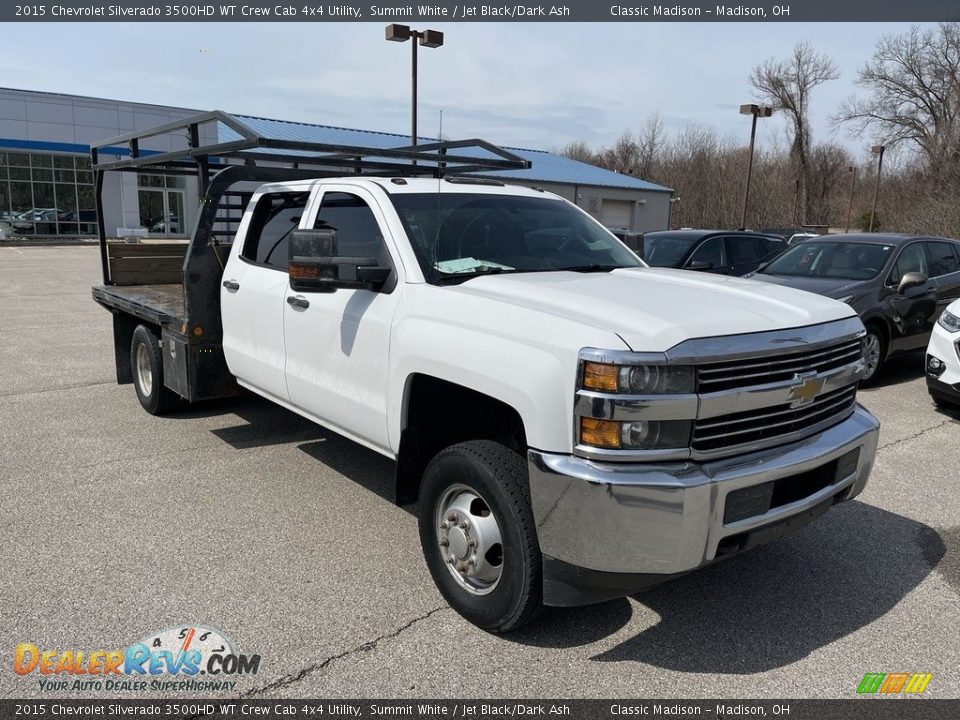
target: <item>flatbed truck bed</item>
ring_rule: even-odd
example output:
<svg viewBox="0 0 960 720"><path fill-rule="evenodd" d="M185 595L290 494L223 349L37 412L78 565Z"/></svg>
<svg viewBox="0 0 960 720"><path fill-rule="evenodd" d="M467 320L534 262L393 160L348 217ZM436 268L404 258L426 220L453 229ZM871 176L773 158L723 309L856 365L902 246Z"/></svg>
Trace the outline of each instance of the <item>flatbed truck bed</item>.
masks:
<svg viewBox="0 0 960 720"><path fill-rule="evenodd" d="M186 316L185 311L185 302L182 284L178 283L167 284L122 286L110 285L97 285L92 288L92 294L95 301L104 307L121 311L157 326L172 324L178 327L184 324Z"/></svg>

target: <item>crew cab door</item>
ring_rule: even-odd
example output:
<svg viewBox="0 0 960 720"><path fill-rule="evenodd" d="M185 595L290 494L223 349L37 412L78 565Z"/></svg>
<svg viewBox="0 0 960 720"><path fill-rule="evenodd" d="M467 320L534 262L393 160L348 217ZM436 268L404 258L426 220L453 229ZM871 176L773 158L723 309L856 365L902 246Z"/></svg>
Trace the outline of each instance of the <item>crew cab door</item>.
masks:
<svg viewBox="0 0 960 720"><path fill-rule="evenodd" d="M930 263L930 277L935 279L937 286L937 304L936 317L938 318L947 305L960 298L960 245L954 242L945 240L925 241Z"/></svg>
<svg viewBox="0 0 960 720"><path fill-rule="evenodd" d="M220 294L224 352L230 372L243 382L267 394L286 401L288 397L285 376L284 318L285 296L288 285L287 262L287 245L290 234L298 225L306 209L309 192L292 190L255 194L238 230L237 239L224 270Z"/></svg>
<svg viewBox="0 0 960 720"><path fill-rule="evenodd" d="M296 292L287 287L283 304L287 386L291 403L308 414L370 446L389 452L387 429L387 376L391 326L399 295L397 291L397 264L391 252L391 241L383 213L373 196L361 187L326 185L312 204L305 227L335 230L340 255L378 258L378 265L395 268L382 290L340 288L332 292Z"/></svg>
<svg viewBox="0 0 960 720"><path fill-rule="evenodd" d="M925 348L937 316L937 283L930 275L929 261L923 242L917 241L906 245L901 249L888 277L886 290L889 294L889 301L893 311L893 330L889 348L896 353ZM896 289L906 272L918 272L929 277L925 285L908 289L901 295Z"/></svg>

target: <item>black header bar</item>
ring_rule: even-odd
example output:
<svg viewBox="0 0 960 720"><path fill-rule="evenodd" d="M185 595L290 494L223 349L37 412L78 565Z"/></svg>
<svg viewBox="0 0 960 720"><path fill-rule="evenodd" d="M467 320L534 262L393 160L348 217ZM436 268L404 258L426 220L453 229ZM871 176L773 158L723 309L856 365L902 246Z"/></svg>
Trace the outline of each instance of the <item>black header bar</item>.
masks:
<svg viewBox="0 0 960 720"><path fill-rule="evenodd" d="M626 1L618 3L593 0L569 0L565 2L536 4L512 4L492 2L429 2L409 5L391 1L383 4L351 0L329 4L307 0L250 0L210 2L151 2L147 0L62 0L29 4L1 4L0 20L27 22L110 22L133 21L175 22L375 22L383 23L502 22L608 22L619 23L674 22L924 22L960 20L960 4L950 0L810 0L788 1L749 0L741 4L720 4L703 0L656 3Z"/></svg>

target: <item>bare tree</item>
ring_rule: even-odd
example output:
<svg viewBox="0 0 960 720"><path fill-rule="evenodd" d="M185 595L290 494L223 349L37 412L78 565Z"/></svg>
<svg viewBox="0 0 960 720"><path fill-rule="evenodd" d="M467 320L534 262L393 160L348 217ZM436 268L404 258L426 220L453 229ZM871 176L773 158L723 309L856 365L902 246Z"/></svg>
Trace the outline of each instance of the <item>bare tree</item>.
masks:
<svg viewBox="0 0 960 720"><path fill-rule="evenodd" d="M631 130L625 130L617 140L612 147L603 149L600 153L600 162L602 166L615 172L632 175L635 173L639 158L639 147Z"/></svg>
<svg viewBox="0 0 960 720"><path fill-rule="evenodd" d="M553 150L555 153L581 162L592 164L597 164L597 156L584 141L573 141L561 148Z"/></svg>
<svg viewBox="0 0 960 720"><path fill-rule="evenodd" d="M760 95L762 100L788 116L792 131L791 153L797 166L797 184L805 219L813 210L809 191L810 181L810 157L811 133L809 121L809 105L812 90L827 81L837 79L839 74L834 64L827 56L816 53L808 42L801 42L795 46L790 57L785 60L770 59L754 68L750 76L750 82Z"/></svg>
<svg viewBox="0 0 960 720"><path fill-rule="evenodd" d="M638 177L645 178L651 175L663 151L665 143L665 133L663 121L659 113L654 113L647 118L636 142L637 148L637 163L632 174Z"/></svg>
<svg viewBox="0 0 960 720"><path fill-rule="evenodd" d="M923 30L914 27L904 34L887 36L881 39L871 60L860 70L857 84L870 92L866 98L853 98L847 101L835 119L836 123L851 123L852 131L858 134L870 129L883 144L904 143L919 151L934 174L940 176L945 169L955 171L960 163L960 23L943 23L934 28Z"/></svg>

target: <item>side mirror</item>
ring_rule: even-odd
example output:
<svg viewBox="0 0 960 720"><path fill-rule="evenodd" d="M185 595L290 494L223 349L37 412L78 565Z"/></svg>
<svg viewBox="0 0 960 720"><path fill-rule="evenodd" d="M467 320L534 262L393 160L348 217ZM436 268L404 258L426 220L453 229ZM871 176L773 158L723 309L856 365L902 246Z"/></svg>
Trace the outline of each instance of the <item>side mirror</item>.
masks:
<svg viewBox="0 0 960 720"><path fill-rule="evenodd" d="M340 288L365 289L377 290L381 288L389 277L391 269L377 266L377 258L350 257L338 255L336 231L328 229L292 230L289 246L288 270L291 289L298 292L333 292Z"/></svg>
<svg viewBox="0 0 960 720"><path fill-rule="evenodd" d="M927 284L929 277L925 274L920 272L912 271L903 274L897 289L898 294L903 294L907 291L915 287L919 287Z"/></svg>
<svg viewBox="0 0 960 720"><path fill-rule="evenodd" d="M713 269L714 265L710 262L702 261L698 260L694 260L687 263L685 269L697 271L705 271Z"/></svg>

